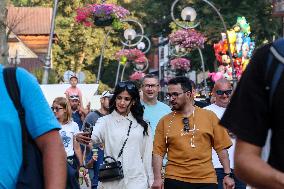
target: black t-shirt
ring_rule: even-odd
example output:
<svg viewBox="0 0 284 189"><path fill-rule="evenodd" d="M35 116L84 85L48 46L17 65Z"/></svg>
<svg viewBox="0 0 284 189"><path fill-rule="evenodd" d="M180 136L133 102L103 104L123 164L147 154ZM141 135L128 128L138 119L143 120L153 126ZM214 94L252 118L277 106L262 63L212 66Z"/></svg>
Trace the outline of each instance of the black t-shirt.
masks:
<svg viewBox="0 0 284 189"><path fill-rule="evenodd" d="M283 172L284 172L284 103L283 99L284 95L284 73L282 76L276 89L271 109L269 106L269 93L265 88L267 82L265 78L266 68L266 62L268 58L270 45L265 45L265 46L257 50L251 60L251 62L248 66L241 79L223 116L220 122L221 124L233 132L239 138L247 142L258 146L263 147L265 143L267 135L269 129L272 129L271 149L269 159L269 164L273 167ZM273 65L276 65L275 61Z"/></svg>

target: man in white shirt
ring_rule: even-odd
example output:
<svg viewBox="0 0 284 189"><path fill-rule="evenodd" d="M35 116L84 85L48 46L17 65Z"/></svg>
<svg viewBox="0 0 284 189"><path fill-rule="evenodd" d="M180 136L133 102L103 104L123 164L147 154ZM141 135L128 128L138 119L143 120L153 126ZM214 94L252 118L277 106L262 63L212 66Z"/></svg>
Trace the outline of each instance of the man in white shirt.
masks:
<svg viewBox="0 0 284 189"><path fill-rule="evenodd" d="M216 81L212 92L216 102L206 107L205 108L205 109L213 111L217 116L220 120L223 115L228 104L229 104L231 95L232 93L232 86L230 82L228 80L224 79L218 79L220 80ZM217 153L213 150L212 153L212 159L214 167L216 171L218 182L218 189L223 189L223 184L222 186L224 176L226 176L224 172L223 168L219 161ZM234 176L233 172L234 166L234 159L233 161L234 156L235 142L235 138L231 135L230 134L233 145L228 149L228 150L230 161L230 167L232 171L232 177L234 178L235 182L235 189L245 189L246 185L240 181L235 177Z"/></svg>

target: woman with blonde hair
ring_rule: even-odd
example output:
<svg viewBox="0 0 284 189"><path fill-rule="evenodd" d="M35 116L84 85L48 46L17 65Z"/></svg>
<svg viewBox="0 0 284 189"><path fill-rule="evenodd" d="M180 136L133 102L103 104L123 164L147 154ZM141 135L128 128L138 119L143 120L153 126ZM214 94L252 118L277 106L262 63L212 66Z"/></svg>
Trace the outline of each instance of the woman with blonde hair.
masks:
<svg viewBox="0 0 284 189"><path fill-rule="evenodd" d="M67 189L79 189L78 176L78 170L77 172L78 163L76 162L79 162L79 166L83 168L83 161L82 154L80 146L80 144L76 141L74 136L78 133L79 133L79 128L77 124L72 119L71 107L70 106L66 98L62 97L58 97L54 99L54 100L51 108L60 124L61 124L62 128L59 132L61 136L67 156Z"/></svg>

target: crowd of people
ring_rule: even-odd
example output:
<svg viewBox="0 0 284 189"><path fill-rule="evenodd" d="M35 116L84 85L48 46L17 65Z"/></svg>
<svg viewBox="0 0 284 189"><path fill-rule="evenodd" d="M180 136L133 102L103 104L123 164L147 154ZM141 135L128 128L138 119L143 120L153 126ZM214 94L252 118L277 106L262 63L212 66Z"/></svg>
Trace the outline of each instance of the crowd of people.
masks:
<svg viewBox="0 0 284 189"><path fill-rule="evenodd" d="M272 103L272 107L266 106L265 82L261 81L260 71L263 71L263 66L257 66L263 61L261 52L266 52L270 46L266 46L252 58L252 62L258 62L249 66L235 92L230 82L224 78L215 82L212 92L212 104L200 108L195 100L195 85L189 78L182 76L173 78L168 81L168 89L166 95L169 105L159 101L157 96L160 90L159 79L154 75L148 74L142 79L140 88L132 81L119 82L115 87L114 91L104 91L101 95L100 101L101 107L97 110L90 111L89 103L85 109L82 103L82 94L76 85L79 79L74 76L70 78L71 87L67 89L65 93L66 97L59 97L55 98L50 109L34 77L22 69L17 69L17 80L21 94L21 102L25 112L25 118L28 131L41 152L43 166L44 188L57 188L80 189L80 178L87 182L86 175L90 177L92 189L245 189L246 185L243 181L260 188L282 188L283 184L282 162L276 156L283 157L280 148L273 146L268 165L260 157L261 149L265 142L268 129L278 129L280 133L272 134L272 142L281 141L281 129L269 126L270 117L269 110L275 112L275 106L278 101ZM0 113L1 117L1 125L12 126L4 133L0 131L0 156L1 160L0 183L0 188L19 188L17 177L20 171L26 167L22 165L26 160L22 148L20 120L11 100L5 89L5 83L0 81L0 89L3 93L2 108ZM255 124L255 120L260 127L253 131L249 128ZM274 114L280 119L281 111ZM260 108L255 111L254 106ZM265 117L264 111L269 116ZM0 72L4 68L0 66ZM250 169L254 174L249 173Z"/></svg>

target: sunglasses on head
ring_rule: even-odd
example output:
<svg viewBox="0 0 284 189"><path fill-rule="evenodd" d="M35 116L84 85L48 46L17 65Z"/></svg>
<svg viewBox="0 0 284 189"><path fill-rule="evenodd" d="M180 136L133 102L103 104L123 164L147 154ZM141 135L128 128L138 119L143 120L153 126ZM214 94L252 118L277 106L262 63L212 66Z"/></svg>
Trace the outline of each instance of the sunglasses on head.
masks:
<svg viewBox="0 0 284 189"><path fill-rule="evenodd" d="M226 94L227 96L231 95L232 91L233 90L223 90L225 91L221 90L216 90L216 94L218 95L222 95Z"/></svg>
<svg viewBox="0 0 284 189"><path fill-rule="evenodd" d="M182 120L184 125L184 129L183 127L184 132L189 132L190 128L189 123L189 119L187 118L183 118L183 120Z"/></svg>
<svg viewBox="0 0 284 189"><path fill-rule="evenodd" d="M77 95L71 95L70 98L79 98L79 96Z"/></svg>
<svg viewBox="0 0 284 189"><path fill-rule="evenodd" d="M126 88L130 90L134 89L136 87L135 84L126 82L119 82L118 85L118 87L122 88Z"/></svg>
<svg viewBox="0 0 284 189"><path fill-rule="evenodd" d="M63 109L65 108L55 107L51 107L52 111L55 112L53 111L58 112L61 110L59 109Z"/></svg>

